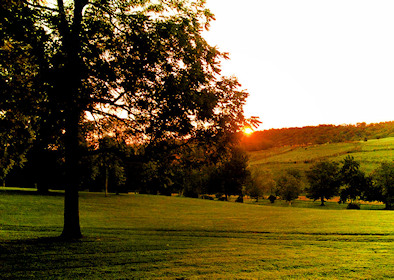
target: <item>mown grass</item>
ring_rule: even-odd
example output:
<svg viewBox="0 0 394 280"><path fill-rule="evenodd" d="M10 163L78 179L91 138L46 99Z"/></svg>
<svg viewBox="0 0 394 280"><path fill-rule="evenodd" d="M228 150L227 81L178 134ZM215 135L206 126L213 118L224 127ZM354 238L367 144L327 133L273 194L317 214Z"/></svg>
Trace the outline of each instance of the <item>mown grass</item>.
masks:
<svg viewBox="0 0 394 280"><path fill-rule="evenodd" d="M361 211L312 209L292 207L277 207L173 197L138 195L125 195L105 197L101 194L80 193L81 226L85 237L81 241L65 242L57 238L62 229L63 201L62 195L43 196L13 192L0 192L0 278L19 279L237 279L389 279L394 277L394 214L390 211Z"/></svg>
<svg viewBox="0 0 394 280"><path fill-rule="evenodd" d="M336 143L317 145L302 147L288 147L275 148L267 150L258 151L249 153L250 160L249 163L252 169L268 169L272 171L275 176L280 176L287 168L295 168L304 171L308 170L317 161L326 159L334 161L340 161L349 155L353 156L356 160L360 162L360 168L368 174L378 167L381 162L386 161L392 161L394 158L394 137L388 138L374 139L366 141L343 143Z"/></svg>

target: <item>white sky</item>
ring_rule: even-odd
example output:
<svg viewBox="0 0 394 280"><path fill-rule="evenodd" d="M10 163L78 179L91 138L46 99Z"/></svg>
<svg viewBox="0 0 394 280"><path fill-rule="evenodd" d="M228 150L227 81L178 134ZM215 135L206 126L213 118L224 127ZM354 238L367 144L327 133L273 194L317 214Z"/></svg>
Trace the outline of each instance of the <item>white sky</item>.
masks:
<svg viewBox="0 0 394 280"><path fill-rule="evenodd" d="M368 0L208 0L207 5L216 16L216 21L212 23L210 31L204 35L211 45L217 45L219 49L230 53L230 60L223 63L223 75L236 75L242 85L250 94L245 110L247 116L259 116L263 123L259 129L290 127L325 124L348 124L360 122L368 123L394 120L394 1Z"/></svg>

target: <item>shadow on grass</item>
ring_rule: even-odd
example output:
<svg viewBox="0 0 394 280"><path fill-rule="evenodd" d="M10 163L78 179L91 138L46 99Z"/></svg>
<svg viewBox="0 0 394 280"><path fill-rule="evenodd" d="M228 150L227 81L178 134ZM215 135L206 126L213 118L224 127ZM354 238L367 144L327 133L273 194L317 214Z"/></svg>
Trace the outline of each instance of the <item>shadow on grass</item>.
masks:
<svg viewBox="0 0 394 280"><path fill-rule="evenodd" d="M22 195L29 195L48 196L64 196L64 192L60 191L55 191L57 190L45 192L40 192L34 189L8 189L0 188L0 194Z"/></svg>

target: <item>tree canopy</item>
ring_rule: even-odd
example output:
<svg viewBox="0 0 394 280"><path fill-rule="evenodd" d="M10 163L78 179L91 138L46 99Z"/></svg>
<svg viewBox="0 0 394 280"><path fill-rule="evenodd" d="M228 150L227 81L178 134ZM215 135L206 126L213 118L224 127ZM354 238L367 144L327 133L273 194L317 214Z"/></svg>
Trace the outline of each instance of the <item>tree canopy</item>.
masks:
<svg viewBox="0 0 394 280"><path fill-rule="evenodd" d="M314 164L311 169L306 172L306 176L310 186L306 189L307 193L307 197L315 200L320 199L321 201L321 205L324 206L325 199L329 199L338 193L341 183L339 176L339 168L337 162L323 161Z"/></svg>
<svg viewBox="0 0 394 280"><path fill-rule="evenodd" d="M285 173L278 178L277 183L277 191L281 198L285 200L291 204L291 201L295 199L300 195L302 191L302 187L301 174L299 170L289 168L291 169L287 169Z"/></svg>
<svg viewBox="0 0 394 280"><path fill-rule="evenodd" d="M365 173L359 169L360 163L355 160L353 156L347 156L342 162L342 166L340 170L341 183L344 187L340 193L340 198L342 202L346 202L349 198L352 203L356 200L362 197L364 192L370 187L371 181L369 177L365 175Z"/></svg>
<svg viewBox="0 0 394 280"><path fill-rule="evenodd" d="M369 191L365 195L368 200L376 200L385 203L386 209L391 210L393 206L394 194L394 161L390 162L385 162L381 163L379 167L373 172L372 176L373 180L373 184Z"/></svg>
<svg viewBox="0 0 394 280"><path fill-rule="evenodd" d="M245 122L243 107L248 94L242 90L236 78L223 77L220 73L220 61L228 56L208 44L202 36L202 31L208 28L214 16L204 5L204 0L151 1L143 0L110 0L38 1L19 1L7 0L1 2L2 19L1 55L4 60L1 64L1 94L8 97L1 104L0 110L4 116L11 109L17 108L22 114L30 117L36 124L35 132L39 139L48 139L44 146L48 149L60 149L64 156L67 175L65 202L65 214L63 236L69 238L80 238L78 202L78 164L82 153L81 142L88 137L93 142L108 135L120 137L132 143L140 142L148 146L154 146L163 141L187 141L200 138L209 141L230 141L232 136ZM98 146L91 145L92 150Z"/></svg>

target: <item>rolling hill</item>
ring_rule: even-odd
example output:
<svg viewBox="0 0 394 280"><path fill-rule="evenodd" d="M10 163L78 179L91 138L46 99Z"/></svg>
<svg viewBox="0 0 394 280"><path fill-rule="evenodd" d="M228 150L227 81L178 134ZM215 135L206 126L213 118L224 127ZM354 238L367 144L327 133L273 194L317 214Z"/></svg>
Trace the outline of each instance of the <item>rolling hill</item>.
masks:
<svg viewBox="0 0 394 280"><path fill-rule="evenodd" d="M313 163L325 159L336 161L340 161L348 155L353 156L356 160L360 162L360 168L368 174L374 170L382 161L392 161L394 158L394 137L376 139L365 141L360 141L337 143L332 143L311 145L274 147L269 149L249 152L249 165L251 169L267 169L271 170L274 176L278 176L285 170L289 168L295 168L304 171L309 169Z"/></svg>

